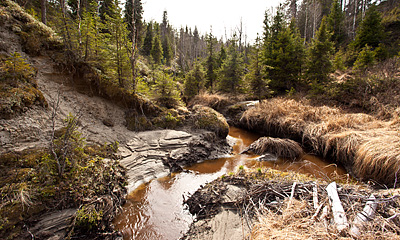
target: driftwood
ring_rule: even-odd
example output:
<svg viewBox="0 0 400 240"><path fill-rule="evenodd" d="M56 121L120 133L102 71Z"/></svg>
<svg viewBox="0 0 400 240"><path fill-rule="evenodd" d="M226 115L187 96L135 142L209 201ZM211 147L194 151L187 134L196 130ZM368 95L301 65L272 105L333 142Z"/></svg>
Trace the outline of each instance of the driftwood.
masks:
<svg viewBox="0 0 400 240"><path fill-rule="evenodd" d="M362 212L358 213L355 218L352 224L352 226L350 230L350 234L355 238L359 237L361 233L360 230L362 230L365 223L371 220L375 217L375 213L377 206L377 201L374 195L372 193Z"/></svg>
<svg viewBox="0 0 400 240"><path fill-rule="evenodd" d="M332 182L332 183L328 185L326 189L329 197L329 201L331 206L334 220L336 227L339 232L341 232L347 228L348 226L347 218L343 208L342 204L338 195L336 182Z"/></svg>
<svg viewBox="0 0 400 240"><path fill-rule="evenodd" d="M313 203L314 209L318 209L319 204L318 203L318 187L316 182L313 187Z"/></svg>

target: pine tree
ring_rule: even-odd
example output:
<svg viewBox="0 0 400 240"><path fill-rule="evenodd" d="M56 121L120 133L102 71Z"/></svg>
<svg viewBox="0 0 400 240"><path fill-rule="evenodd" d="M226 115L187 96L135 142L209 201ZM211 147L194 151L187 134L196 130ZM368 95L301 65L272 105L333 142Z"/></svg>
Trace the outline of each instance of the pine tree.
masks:
<svg viewBox="0 0 400 240"><path fill-rule="evenodd" d="M328 32L326 24L326 18L324 17L315 38L313 40L308 52L307 75L309 80L316 84L327 82L329 78L329 74L334 70L333 67L332 59L334 51L333 44L330 40L332 35Z"/></svg>
<svg viewBox="0 0 400 240"><path fill-rule="evenodd" d="M188 100L189 100L200 93L204 86L205 77L205 73L202 65L198 62L197 61L194 65L193 69L187 74L185 81L184 89L184 93Z"/></svg>
<svg viewBox="0 0 400 240"><path fill-rule="evenodd" d="M359 28L357 32L356 38L352 44L357 52L359 51L367 45L373 48L378 47L380 42L384 39L384 29L381 23L382 18L376 6L373 5L367 10L366 15Z"/></svg>
<svg viewBox="0 0 400 240"><path fill-rule="evenodd" d="M207 40L208 58L207 56L206 67L207 71L206 72L206 78L207 80L205 86L207 88L212 92L217 77L216 70L217 65L215 56L214 51L214 44L215 40L211 32L208 36Z"/></svg>
<svg viewBox="0 0 400 240"><path fill-rule="evenodd" d="M338 0L334 0L331 7L330 13L327 18L327 30L332 33L331 40L335 45L338 48L343 45L344 42L346 38L345 27L344 23L345 17Z"/></svg>
<svg viewBox="0 0 400 240"><path fill-rule="evenodd" d="M219 72L219 90L223 92L236 93L238 92L242 82L243 70L243 61L240 54L237 50L237 45L235 40L231 40L230 43L226 60L223 63L220 71Z"/></svg>
<svg viewBox="0 0 400 240"><path fill-rule="evenodd" d="M160 64L162 59L163 59L163 51L162 44L160 39L160 35L158 29L158 27L156 27L155 32L156 33L153 41L153 45L151 51L151 56L153 60L156 65Z"/></svg>
<svg viewBox="0 0 400 240"><path fill-rule="evenodd" d="M144 57L145 56L150 56L153 45L153 23L151 22L147 24L146 36L145 37L143 45L143 49L142 49Z"/></svg>

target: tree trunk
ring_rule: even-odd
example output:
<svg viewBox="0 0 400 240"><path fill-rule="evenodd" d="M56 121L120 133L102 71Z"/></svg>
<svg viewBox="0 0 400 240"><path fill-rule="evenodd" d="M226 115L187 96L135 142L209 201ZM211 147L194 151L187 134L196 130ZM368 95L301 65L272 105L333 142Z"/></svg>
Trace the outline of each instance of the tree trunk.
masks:
<svg viewBox="0 0 400 240"><path fill-rule="evenodd" d="M47 0L41 0L41 20L43 24L47 24L47 16L46 18L47 13L46 4Z"/></svg>

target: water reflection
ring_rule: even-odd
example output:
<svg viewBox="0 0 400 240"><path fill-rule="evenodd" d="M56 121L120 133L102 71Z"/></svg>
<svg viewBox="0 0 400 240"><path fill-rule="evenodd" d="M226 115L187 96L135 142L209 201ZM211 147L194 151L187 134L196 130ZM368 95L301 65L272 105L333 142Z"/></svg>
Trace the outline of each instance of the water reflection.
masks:
<svg viewBox="0 0 400 240"><path fill-rule="evenodd" d="M183 199L193 193L201 186L211 181L228 172L236 171L239 165L243 165L249 168L268 167L280 170L291 170L312 175L324 179L333 174L337 174L342 175L347 173L334 165L329 165L319 158L309 155L304 155L301 161L293 163L281 159L271 162L262 162L255 160L256 155L238 154L245 148L260 137L256 134L250 133L243 130L231 127L229 135L237 139L232 156L227 158L206 161L186 168L187 171L167 177L159 179L143 185L131 193L128 197L127 202L123 207L122 213L118 216L114 222L114 226L119 230L123 232L124 238L130 240L161 239L166 240L179 239L188 229L193 219L187 210L183 207Z"/></svg>

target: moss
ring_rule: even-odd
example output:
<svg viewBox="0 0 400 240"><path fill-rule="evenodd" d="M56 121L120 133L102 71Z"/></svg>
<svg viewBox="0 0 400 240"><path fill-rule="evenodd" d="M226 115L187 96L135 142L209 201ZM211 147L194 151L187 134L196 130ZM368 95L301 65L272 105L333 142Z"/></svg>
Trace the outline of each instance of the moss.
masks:
<svg viewBox="0 0 400 240"><path fill-rule="evenodd" d="M83 231L91 231L96 229L102 219L103 215L103 211L97 211L94 207L90 206L84 206L78 210L76 214L76 220L75 227L80 229L78 230Z"/></svg>
<svg viewBox="0 0 400 240"><path fill-rule="evenodd" d="M185 116L180 115L177 110L171 109L167 109L169 110L166 110L157 117L152 120L154 126L161 128L168 129L174 129L182 125L185 119Z"/></svg>
<svg viewBox="0 0 400 240"><path fill-rule="evenodd" d="M211 131L215 133L218 137L222 138L226 138L229 132L229 126L224 116L213 109L212 108L198 105L193 106L193 115L192 115L190 120L192 124L193 127L197 129L203 129Z"/></svg>

